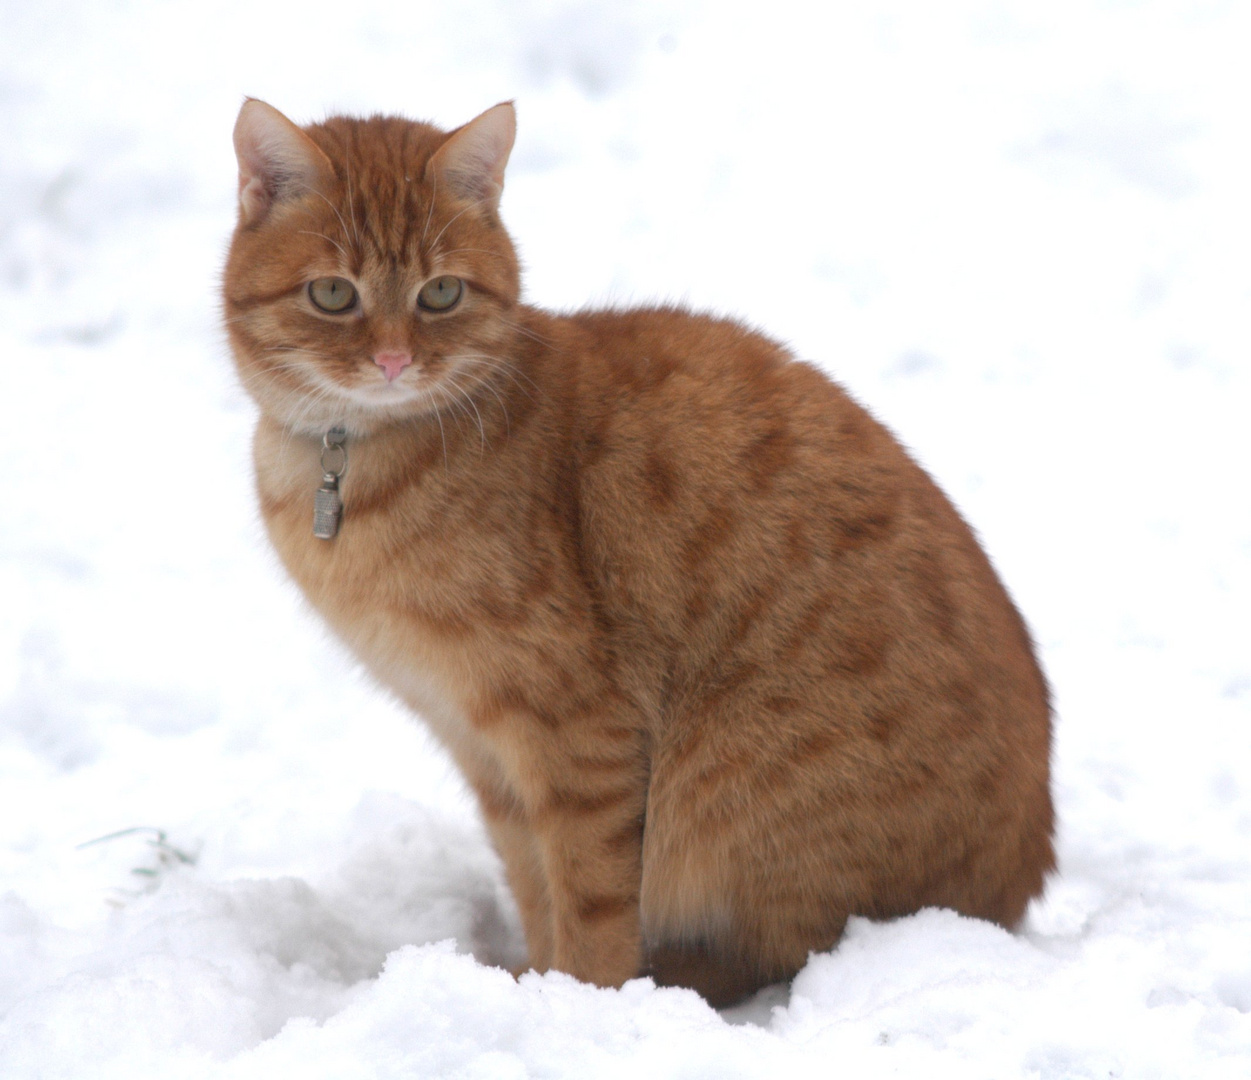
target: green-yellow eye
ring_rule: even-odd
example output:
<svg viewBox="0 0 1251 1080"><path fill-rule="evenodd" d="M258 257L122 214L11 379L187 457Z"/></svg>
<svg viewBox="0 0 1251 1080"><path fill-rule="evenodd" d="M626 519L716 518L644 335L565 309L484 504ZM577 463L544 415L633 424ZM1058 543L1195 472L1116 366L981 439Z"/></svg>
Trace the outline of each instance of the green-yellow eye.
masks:
<svg viewBox="0 0 1251 1080"><path fill-rule="evenodd" d="M454 276L444 275L427 282L418 293L418 305L426 310L435 311L446 311L453 307L461 299L464 289L462 281Z"/></svg>
<svg viewBox="0 0 1251 1080"><path fill-rule="evenodd" d="M321 310L331 313L341 313L353 309L357 300L357 293L355 287L345 279L337 277L327 277L313 280L308 286L308 295L313 304Z"/></svg>

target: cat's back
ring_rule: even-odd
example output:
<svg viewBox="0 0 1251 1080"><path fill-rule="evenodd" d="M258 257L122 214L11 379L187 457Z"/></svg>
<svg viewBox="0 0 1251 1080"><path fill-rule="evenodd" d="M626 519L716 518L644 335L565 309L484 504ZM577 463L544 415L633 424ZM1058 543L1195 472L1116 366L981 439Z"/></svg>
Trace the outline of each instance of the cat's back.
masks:
<svg viewBox="0 0 1251 1080"><path fill-rule="evenodd" d="M654 488L654 502L661 507L676 493L665 466L697 474L703 489L748 486L764 500L790 495L809 472L825 480L850 478L852 474L893 474L893 488L922 476L894 438L842 389L814 366L796 359L784 346L739 321L664 306L618 310L591 310L553 320L557 353L564 353L573 363L556 362L575 378L584 462L596 465L599 455L645 455Z"/></svg>
<svg viewBox="0 0 1251 1080"><path fill-rule="evenodd" d="M995 625L985 650L1021 661L1038 690L1043 686L1024 626L971 531L927 473L916 464L891 433L822 372L740 322L664 308L585 312L548 322L551 363L560 369L570 430L567 452L574 461L588 543L597 550L603 570L624 589L652 587L652 596L625 603L655 613L684 598L682 637L717 598L760 596L767 583L786 593L842 597L850 612L871 598L939 636ZM762 618L773 609L762 602Z"/></svg>
<svg viewBox="0 0 1251 1080"><path fill-rule="evenodd" d="M743 541L750 550L797 558L888 538L887 522L899 523L902 503L939 494L887 430L818 369L793 357L784 347L742 323L670 307L580 312L548 323L554 344L550 361L565 384L571 446L585 498L610 510L608 519L662 546L682 540L681 564L700 564L717 547Z"/></svg>

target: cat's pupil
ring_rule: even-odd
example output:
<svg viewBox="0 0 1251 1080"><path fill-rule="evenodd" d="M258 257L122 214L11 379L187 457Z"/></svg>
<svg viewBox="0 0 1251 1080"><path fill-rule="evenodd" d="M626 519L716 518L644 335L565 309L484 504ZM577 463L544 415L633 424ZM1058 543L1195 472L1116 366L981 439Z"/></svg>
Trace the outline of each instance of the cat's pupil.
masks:
<svg viewBox="0 0 1251 1080"><path fill-rule="evenodd" d="M460 279L449 275L445 275L432 280L423 287L418 296L418 305L426 310L441 311L448 310L458 302L463 292L463 284Z"/></svg>
<svg viewBox="0 0 1251 1080"><path fill-rule="evenodd" d="M334 277L317 279L309 283L308 290L311 301L321 310L332 313L344 312L354 307L357 296L355 287L345 279Z"/></svg>

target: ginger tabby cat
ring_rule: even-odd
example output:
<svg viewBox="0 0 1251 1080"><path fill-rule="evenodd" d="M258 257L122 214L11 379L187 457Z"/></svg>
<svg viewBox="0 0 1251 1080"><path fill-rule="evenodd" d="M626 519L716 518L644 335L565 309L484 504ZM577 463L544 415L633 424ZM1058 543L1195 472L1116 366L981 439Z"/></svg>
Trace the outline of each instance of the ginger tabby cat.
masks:
<svg viewBox="0 0 1251 1080"><path fill-rule="evenodd" d="M533 969L557 969L608 988L640 975L694 988L719 1005L797 972L811 951L831 948L852 913L883 919L935 905L1013 926L1053 866L1049 695L1024 625L965 522L889 433L820 372L744 326L671 307L551 314L520 303L519 264L497 209L516 124L512 104L500 104L453 132L395 117L333 118L301 129L265 103L248 99L236 124L240 211L223 280L227 329L241 379L261 410L253 445L261 512L277 552L311 603L376 677L428 722L472 785L520 910Z"/></svg>

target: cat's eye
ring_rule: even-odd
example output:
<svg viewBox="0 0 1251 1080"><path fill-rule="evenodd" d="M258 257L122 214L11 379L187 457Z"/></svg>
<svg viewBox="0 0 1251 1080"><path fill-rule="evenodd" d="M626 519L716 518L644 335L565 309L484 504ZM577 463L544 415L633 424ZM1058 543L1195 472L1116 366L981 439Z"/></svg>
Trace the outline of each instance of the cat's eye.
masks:
<svg viewBox="0 0 1251 1080"><path fill-rule="evenodd" d="M313 304L321 310L330 313L343 313L353 308L357 300L357 293L355 287L345 279L337 277L327 277L313 280L308 286L308 295Z"/></svg>
<svg viewBox="0 0 1251 1080"><path fill-rule="evenodd" d="M417 302L421 308L431 311L446 311L453 307L461 299L464 289L462 281L454 276L444 275L427 282L419 292Z"/></svg>

